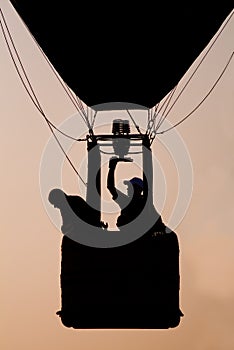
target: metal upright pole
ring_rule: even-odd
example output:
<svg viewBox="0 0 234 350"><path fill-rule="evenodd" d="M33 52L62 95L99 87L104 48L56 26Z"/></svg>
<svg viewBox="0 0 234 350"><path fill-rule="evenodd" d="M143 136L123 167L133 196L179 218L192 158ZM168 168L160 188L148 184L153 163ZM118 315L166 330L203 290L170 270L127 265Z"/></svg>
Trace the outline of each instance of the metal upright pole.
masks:
<svg viewBox="0 0 234 350"><path fill-rule="evenodd" d="M142 142L143 154L143 175L144 183L146 184L146 188L144 190L146 191L145 195L147 196L147 202L150 208L151 207L153 206L153 171L152 152L150 147L150 143L148 135L145 135Z"/></svg>
<svg viewBox="0 0 234 350"><path fill-rule="evenodd" d="M90 141L87 141L88 159L88 177L87 186L86 201L89 205L97 210L98 219L100 222L101 216L101 158L99 146L95 138Z"/></svg>

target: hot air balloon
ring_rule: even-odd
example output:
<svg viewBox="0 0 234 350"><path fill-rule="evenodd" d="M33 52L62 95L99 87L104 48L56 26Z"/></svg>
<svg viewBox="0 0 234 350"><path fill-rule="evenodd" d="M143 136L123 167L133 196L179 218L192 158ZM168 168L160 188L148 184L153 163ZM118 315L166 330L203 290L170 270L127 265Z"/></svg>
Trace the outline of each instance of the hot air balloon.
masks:
<svg viewBox="0 0 234 350"><path fill-rule="evenodd" d="M137 4L127 7L126 3L96 4L88 2L79 3L69 0L64 3L40 1L10 0L12 4L56 72L75 95L96 113L105 110L122 110L139 109L147 112L154 107L173 90L192 64L214 36L231 11L231 6L215 3L208 9L196 4L152 4ZM63 235L61 270L62 308L58 313L65 327L83 328L169 328L178 326L183 315L180 306L179 294L180 286L179 259L179 247L177 235L174 231L152 230L152 224L143 233L140 227L138 236L121 245L121 234L118 239L118 244L108 245L109 235L99 227L99 233L104 235L103 246L88 246L68 235ZM129 129L129 120L115 118L111 121L112 133L96 134L92 124L87 118L88 183L86 201L97 209L92 215L100 222L101 168L100 143L112 142L115 156L128 161L129 149L132 144L137 143L142 147L142 155L143 169L142 178L146 177L148 201L152 205L152 158L151 145L155 136L155 128L152 128L153 116L149 117L146 132L142 132L129 113L137 133ZM146 210L144 218L136 223L146 225L150 220Z"/></svg>
<svg viewBox="0 0 234 350"><path fill-rule="evenodd" d="M212 38L233 8L232 6L216 3L209 7L196 4L181 4L177 2L169 5L161 3L129 6L115 2L110 7L104 4L92 5L88 2L77 3L73 0L69 0L65 3L52 2L38 1L31 3L25 0L11 0L11 2L50 61L62 78L81 100L89 106L107 102L130 102L150 108L156 105L179 81Z"/></svg>

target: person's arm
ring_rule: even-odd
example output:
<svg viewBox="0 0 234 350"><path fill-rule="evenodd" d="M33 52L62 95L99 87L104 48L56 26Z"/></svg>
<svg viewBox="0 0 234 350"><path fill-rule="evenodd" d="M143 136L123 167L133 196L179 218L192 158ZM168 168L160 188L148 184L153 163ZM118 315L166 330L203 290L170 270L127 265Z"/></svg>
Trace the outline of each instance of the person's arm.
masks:
<svg viewBox="0 0 234 350"><path fill-rule="evenodd" d="M109 169L107 179L107 187L111 194L112 194L112 198L115 200L117 197L118 196L117 191L115 185L115 171L118 160L118 158L116 157L114 157L110 159L109 164Z"/></svg>
<svg viewBox="0 0 234 350"><path fill-rule="evenodd" d="M122 158L112 157L109 161L109 170L107 178L107 187L110 192L112 195L113 200L114 200L118 197L118 193L116 188L115 185L115 172L116 166L118 162L132 162L132 159L128 158Z"/></svg>

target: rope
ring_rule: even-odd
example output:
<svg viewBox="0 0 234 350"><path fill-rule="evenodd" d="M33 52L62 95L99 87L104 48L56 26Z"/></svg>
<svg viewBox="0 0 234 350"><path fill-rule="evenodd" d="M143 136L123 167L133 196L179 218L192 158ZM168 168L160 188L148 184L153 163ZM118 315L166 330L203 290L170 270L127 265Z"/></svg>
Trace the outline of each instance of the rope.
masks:
<svg viewBox="0 0 234 350"><path fill-rule="evenodd" d="M199 63L191 75L182 89L175 100L166 113L166 109L164 112L163 119L156 125L155 130L157 131L172 109L186 88L194 76L205 59L211 50L222 33L228 24L232 17L234 13L233 11L226 20L218 33L217 33L209 47ZM187 116L184 118L179 122L175 124L175 126L179 125L183 121L188 118L187 117ZM154 138L158 132L154 132L154 137L151 137L152 142ZM200 105L200 104L194 109L196 110ZM190 116L194 111L193 111L188 115ZM207 96L202 100L204 100L209 96ZM210 92L214 89L212 88ZM155 120L157 118L154 118L154 122ZM152 126L151 124L151 128L152 130ZM166 132L167 130L163 131ZM170 127L169 130L171 129ZM162 133L164 132L159 132Z"/></svg>
<svg viewBox="0 0 234 350"><path fill-rule="evenodd" d="M126 109L126 110L132 121L139 134L141 134L142 136L142 134L139 127L136 123L134 119L130 113L128 109Z"/></svg>
<svg viewBox="0 0 234 350"><path fill-rule="evenodd" d="M70 159L66 153L57 137L54 132L53 127L61 133L66 136L77 141L82 139L76 139L66 134L54 126L45 115L38 99L28 77L17 50L10 32L6 22L5 18L1 9L0 8L0 13L2 17L3 21L0 18L0 24L5 41L10 55L15 68L22 83L28 94L28 95L35 106L44 118L51 132L55 138L58 144L65 156L68 161L84 185L88 186L87 185L82 178L74 166ZM19 67L18 67L8 40L5 29L4 28L4 24L12 46L21 68L24 76L28 84L29 88L27 86L20 72Z"/></svg>
<svg viewBox="0 0 234 350"><path fill-rule="evenodd" d="M163 112L161 115L157 124L157 125L155 125L156 119L164 105L166 104L165 111L169 104L175 92L177 85L170 91L163 103L161 107L159 108L160 103L157 104L153 115L151 119L148 121L147 134L148 135L149 135L151 140L153 141L153 140L156 135L156 128L160 123L163 117ZM159 110L159 111L157 114L157 110Z"/></svg>
<svg viewBox="0 0 234 350"><path fill-rule="evenodd" d="M30 32L30 34L42 54L47 63L51 69L53 73L63 88L65 92L76 109L80 115L81 117L88 127L90 130L90 124L87 116L85 112L84 107L81 101L78 96L74 97L70 89L67 84L63 81L45 54L41 48L38 44L36 40Z"/></svg>
<svg viewBox="0 0 234 350"><path fill-rule="evenodd" d="M166 118L166 115L165 115L167 108L168 108L173 96L174 96L175 92L177 88L178 84L171 90L171 92L168 98L168 101L164 101L166 102L164 103L163 104L159 109L158 114L160 114L160 117L156 126L156 130L160 127ZM162 109L164 106L165 105L166 105L162 113L160 113Z"/></svg>
<svg viewBox="0 0 234 350"><path fill-rule="evenodd" d="M162 134L170 130L171 130L179 125L184 121L190 117L203 103L208 97L214 89L218 83L228 67L233 57L234 53L233 51L228 61L225 66L218 78L215 82L212 87L201 101L193 110L178 122L172 126L167 129L164 130L160 132L155 133L157 134Z"/></svg>
<svg viewBox="0 0 234 350"><path fill-rule="evenodd" d="M165 117L165 119L175 104L178 100L181 95L192 79L193 77L196 73L201 65L204 61L220 36L224 30L231 19L233 15L233 13L231 13L231 14L224 24L223 26L214 38L214 39L210 46L207 50L206 52L199 63L196 68L193 72L177 97L174 102L169 109L166 114Z"/></svg>
<svg viewBox="0 0 234 350"><path fill-rule="evenodd" d="M50 130L58 144L60 148L64 154L67 160L79 178L86 187L87 185L87 183L86 183L78 172L77 170L68 156L66 152L62 146L59 140L55 134L54 131L49 123L48 122L48 126Z"/></svg>
<svg viewBox="0 0 234 350"><path fill-rule="evenodd" d="M91 128L93 129L97 114L97 111L95 111L93 118L92 116ZM91 108L91 112L92 114L92 110Z"/></svg>
<svg viewBox="0 0 234 350"><path fill-rule="evenodd" d="M84 107L80 99L76 96L76 99L71 92L70 88L67 85L61 78L47 57L39 45L34 36L33 36L25 22L20 18L23 24L27 30L34 41L36 45L42 54L44 58L48 64L55 76L63 88L67 95L84 121L90 130L90 124L85 113ZM4 16L1 9L1 13L4 20Z"/></svg>

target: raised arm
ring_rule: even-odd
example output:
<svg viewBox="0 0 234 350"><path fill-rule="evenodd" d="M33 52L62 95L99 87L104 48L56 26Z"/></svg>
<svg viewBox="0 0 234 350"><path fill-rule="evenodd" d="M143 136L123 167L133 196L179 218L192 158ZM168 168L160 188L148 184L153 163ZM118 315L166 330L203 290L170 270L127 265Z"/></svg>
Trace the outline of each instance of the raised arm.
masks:
<svg viewBox="0 0 234 350"><path fill-rule="evenodd" d="M111 194L112 194L112 198L115 200L117 197L117 193L115 185L115 171L118 160L118 158L116 157L114 157L109 160L109 169L107 179L107 187Z"/></svg>
<svg viewBox="0 0 234 350"><path fill-rule="evenodd" d="M132 159L128 158L124 158L112 157L109 161L109 169L107 179L107 187L111 194L112 194L112 197L115 201L116 197L117 199L118 193L115 186L115 172L116 166L118 162L132 162Z"/></svg>

